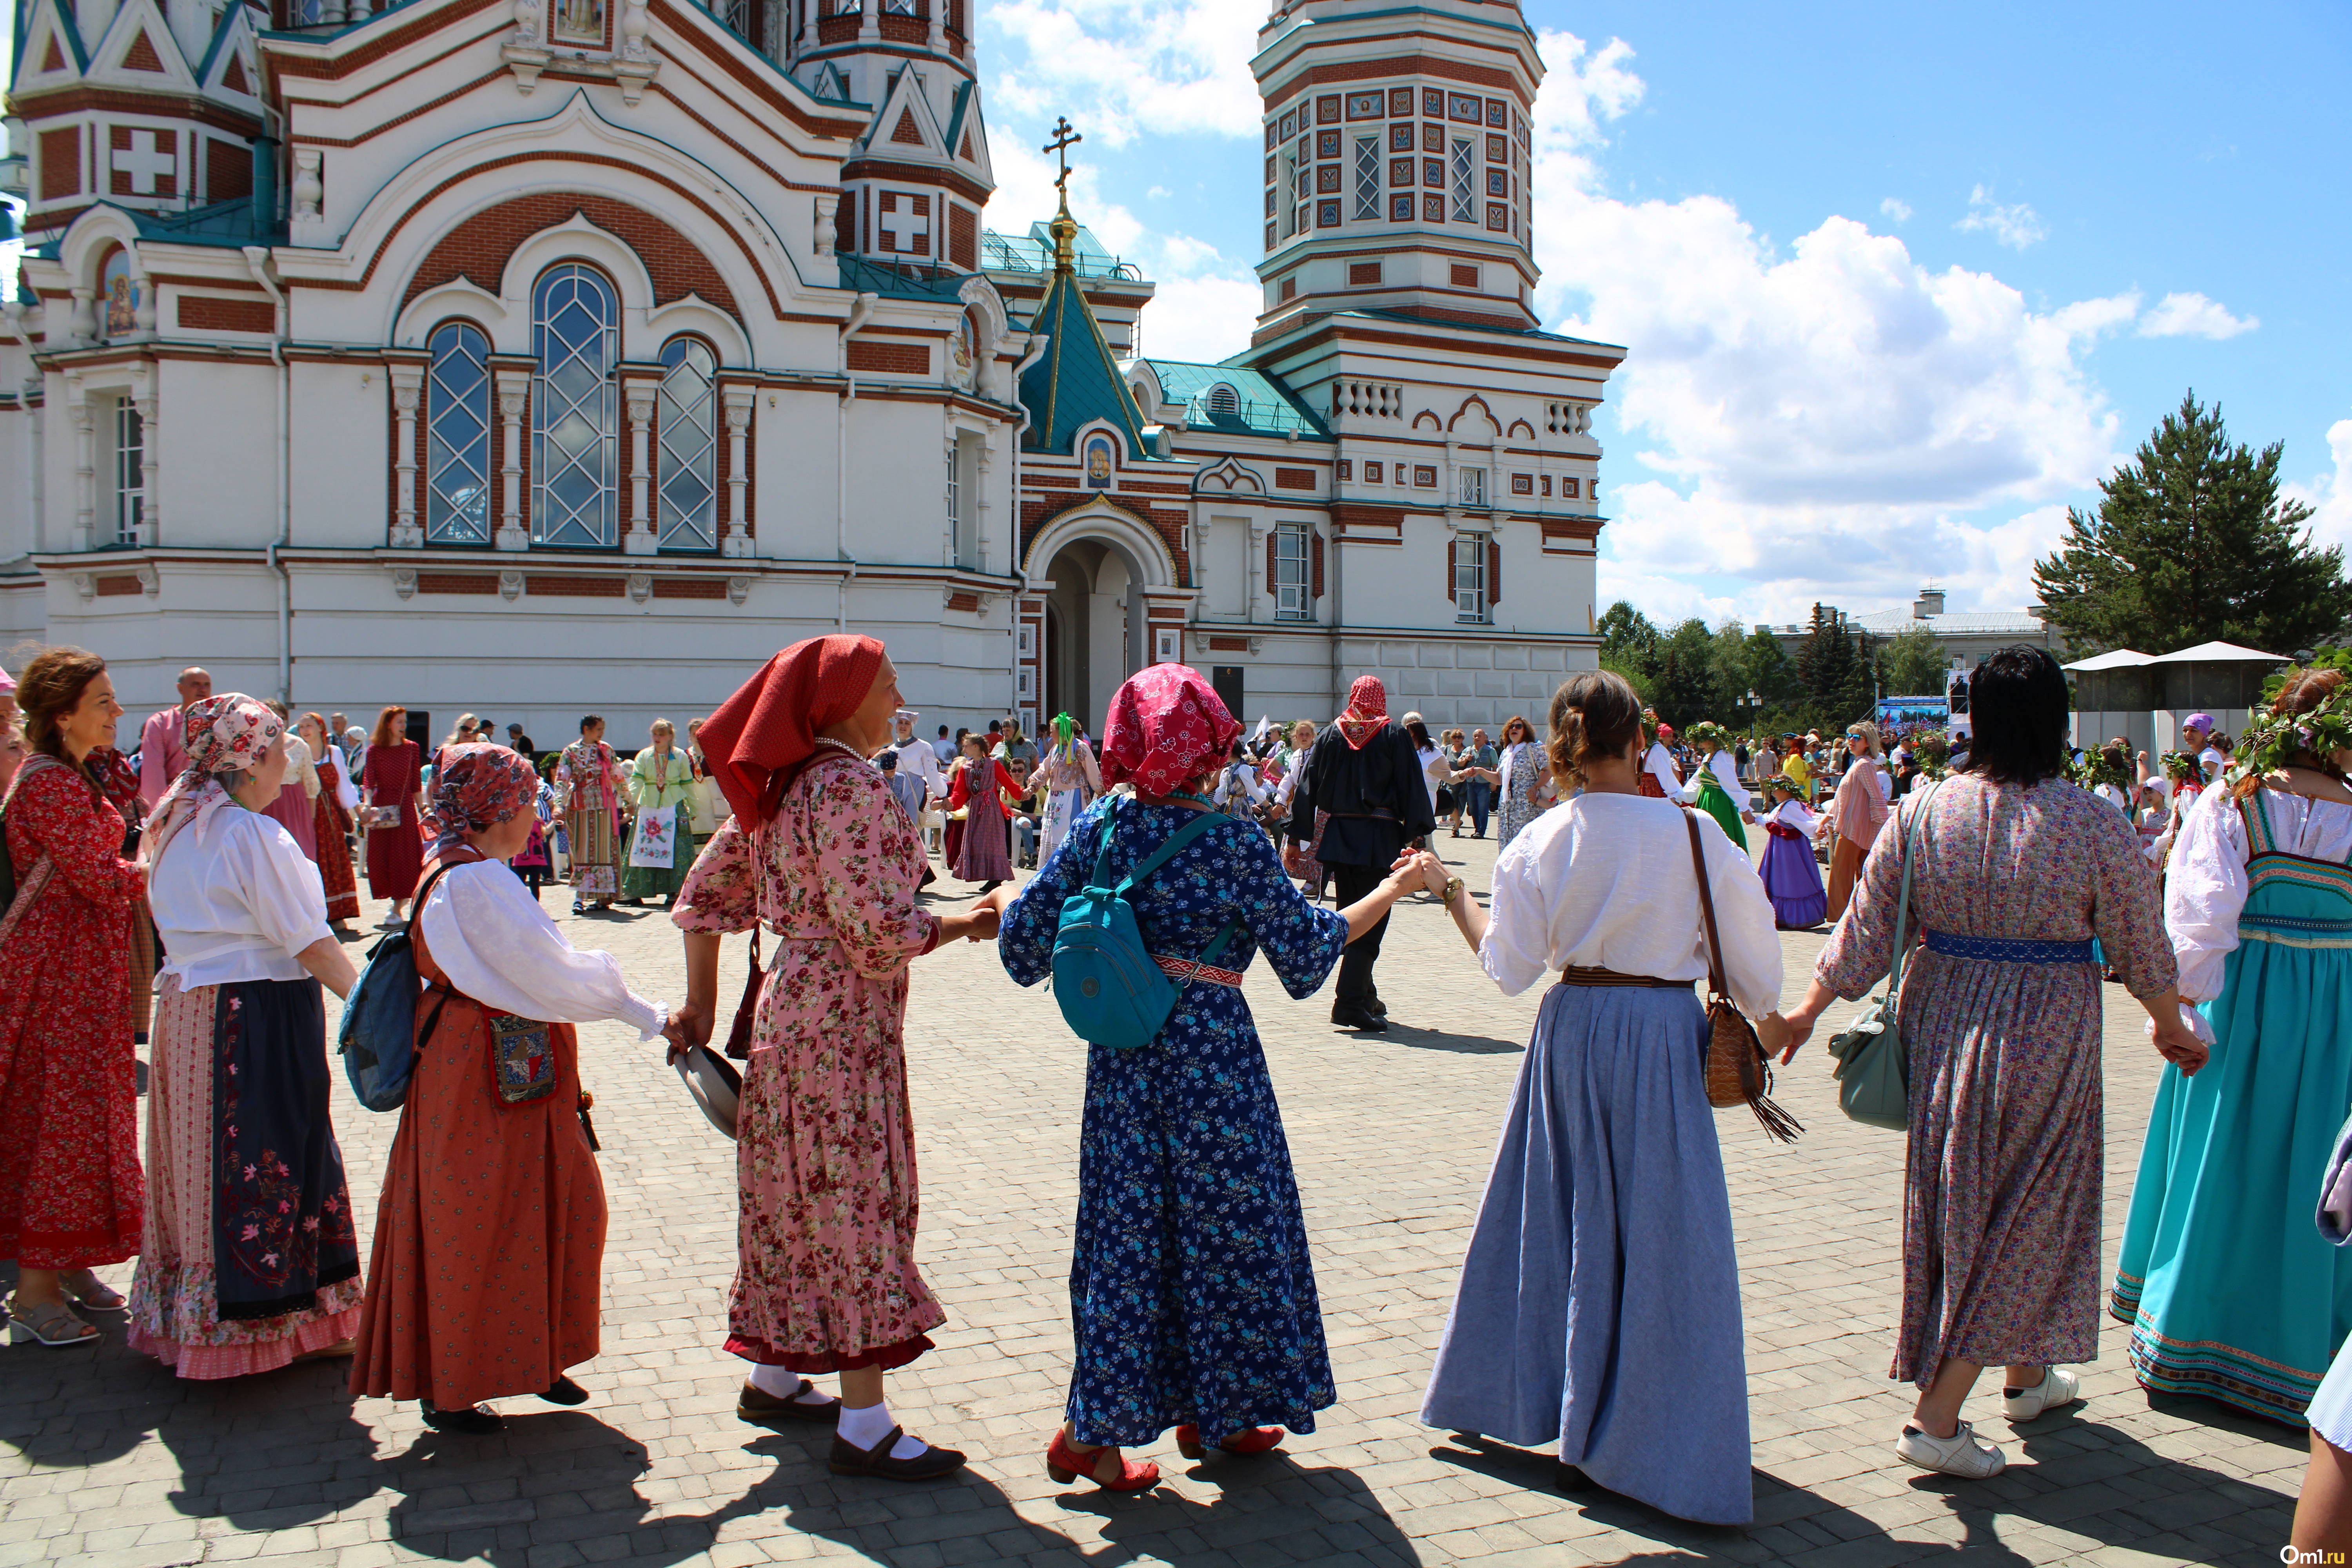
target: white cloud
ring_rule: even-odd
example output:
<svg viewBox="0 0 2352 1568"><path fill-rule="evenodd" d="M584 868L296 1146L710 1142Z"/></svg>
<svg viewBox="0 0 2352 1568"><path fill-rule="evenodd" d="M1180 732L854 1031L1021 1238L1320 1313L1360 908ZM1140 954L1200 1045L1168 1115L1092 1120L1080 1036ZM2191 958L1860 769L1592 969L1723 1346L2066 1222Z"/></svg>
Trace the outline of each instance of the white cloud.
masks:
<svg viewBox="0 0 2352 1568"><path fill-rule="evenodd" d="M1907 221L1913 215L1913 209L1908 204L1896 197L1890 196L1881 201L1880 211L1893 222L1898 226Z"/></svg>
<svg viewBox="0 0 2352 1568"><path fill-rule="evenodd" d="M1139 6L1127 0L996 0L983 10L983 28L992 28L1008 47L989 90L992 116L1001 123L1016 117L1044 121L1081 105L1076 129L1104 145L1119 148L1144 128L1158 135L1193 132L1255 135L1263 110L1248 64L1265 13L1264 0L1177 0Z"/></svg>
<svg viewBox="0 0 2352 1568"><path fill-rule="evenodd" d="M2169 293L2138 322L2138 335L2145 337L2194 336L2221 341L2256 329L2260 324L2258 317L2234 317L2221 305L2195 291Z"/></svg>
<svg viewBox="0 0 2352 1568"><path fill-rule="evenodd" d="M2315 514L2308 523L2320 545L2337 544L2352 547L2352 417L2336 421L2326 433L2333 464L2332 472L2321 474L2307 485L2290 483L2282 487L2284 496L2313 507Z"/></svg>
<svg viewBox="0 0 2352 1568"><path fill-rule="evenodd" d="M1974 186L1969 200L1969 212L1954 226L1961 231L1990 232L1998 243L2021 251L2046 237L2047 231L2032 207L2025 204L2003 205L1995 203L1984 184Z"/></svg>
<svg viewBox="0 0 2352 1568"><path fill-rule="evenodd" d="M1906 601L1930 576L1948 586L1955 607L2015 607L2031 600L2031 563L2057 539L2066 497L2112 464L2119 421L2081 361L2095 341L2135 321L2142 300L2132 292L2036 310L2018 289L1987 272L1922 266L1900 240L1834 215L1783 249L1773 247L1720 196L1629 203L1607 194L1594 168L1607 122L1640 96L1622 44L1591 55L1580 40L1549 32L1540 41L1554 69L1539 101L1535 234L1546 280L1538 302L1557 330L1628 345L1629 356L1608 387L1621 435L1617 447L1664 478L1612 488L1604 575L1617 584L1706 583L1660 602L1778 621L1799 618L1815 598L1861 611ZM1611 80L1594 91L1591 65L1605 60Z"/></svg>

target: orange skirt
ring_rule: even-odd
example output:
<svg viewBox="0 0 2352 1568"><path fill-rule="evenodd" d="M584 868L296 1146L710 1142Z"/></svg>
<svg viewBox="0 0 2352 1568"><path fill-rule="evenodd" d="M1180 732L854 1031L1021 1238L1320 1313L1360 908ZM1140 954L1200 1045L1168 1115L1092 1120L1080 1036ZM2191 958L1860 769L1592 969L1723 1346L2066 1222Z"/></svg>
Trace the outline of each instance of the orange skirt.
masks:
<svg viewBox="0 0 2352 1568"><path fill-rule="evenodd" d="M557 1058L557 1088L546 1100L510 1108L501 1105L492 1081L488 1031L481 1005L462 996L450 999L415 1068L380 1198L351 1386L354 1396L423 1397L443 1410L546 1390L570 1367L594 1357L600 1348L601 1266L608 1213L600 1172L579 1120L576 1032L569 1023L549 1025ZM417 1008L419 1027L433 1011L428 1000Z"/></svg>

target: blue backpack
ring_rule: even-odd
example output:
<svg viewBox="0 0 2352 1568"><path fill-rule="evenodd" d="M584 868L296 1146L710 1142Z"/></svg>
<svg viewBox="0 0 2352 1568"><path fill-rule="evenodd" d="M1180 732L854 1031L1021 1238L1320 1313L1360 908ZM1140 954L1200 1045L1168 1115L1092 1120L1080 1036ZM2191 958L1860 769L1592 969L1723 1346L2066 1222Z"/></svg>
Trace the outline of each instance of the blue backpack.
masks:
<svg viewBox="0 0 2352 1568"><path fill-rule="evenodd" d="M404 1102L416 1049L429 1039L447 994L437 997L420 1040L415 1034L415 1005L423 987L410 934L434 885L449 868L444 865L416 891L410 925L386 934L373 948L345 1004L338 1033L338 1046L352 1091L364 1107L379 1113L399 1110Z"/></svg>
<svg viewBox="0 0 2352 1568"><path fill-rule="evenodd" d="M1106 885L1118 806L1116 800L1104 817L1100 847L1089 884L1063 902L1051 963L1052 987L1066 1024L1083 1039L1121 1050L1145 1045L1160 1033L1183 988L1160 969L1143 943L1127 893L1197 837L1226 819L1221 814L1202 813L1179 829L1114 887ZM1239 929L1238 918L1229 921L1196 963L1205 967L1221 955Z"/></svg>

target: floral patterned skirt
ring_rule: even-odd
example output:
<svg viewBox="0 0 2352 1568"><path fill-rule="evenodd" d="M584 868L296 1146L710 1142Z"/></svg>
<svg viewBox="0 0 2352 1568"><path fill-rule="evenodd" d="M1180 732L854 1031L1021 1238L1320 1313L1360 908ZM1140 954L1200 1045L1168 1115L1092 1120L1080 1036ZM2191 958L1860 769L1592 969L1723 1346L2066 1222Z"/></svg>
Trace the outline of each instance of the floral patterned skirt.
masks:
<svg viewBox="0 0 2352 1568"><path fill-rule="evenodd" d="M362 1285L349 1196L328 1110L329 1073L318 981L261 982L187 989L167 973L159 994L148 1106L145 1237L131 1292L129 1343L191 1379L216 1379L270 1370L354 1334L361 1318Z"/></svg>

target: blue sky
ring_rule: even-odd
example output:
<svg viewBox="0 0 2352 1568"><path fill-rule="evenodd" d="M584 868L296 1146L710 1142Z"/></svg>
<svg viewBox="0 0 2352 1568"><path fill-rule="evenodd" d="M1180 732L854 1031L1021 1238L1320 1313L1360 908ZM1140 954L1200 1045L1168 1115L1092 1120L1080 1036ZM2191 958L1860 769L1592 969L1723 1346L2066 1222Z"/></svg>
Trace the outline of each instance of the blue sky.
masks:
<svg viewBox="0 0 2352 1568"><path fill-rule="evenodd" d="M2352 543L2352 222L2342 195L2352 163L2352 6L2264 4L2226 13L2171 4L1744 6L1618 3L1528 5L1548 64L1536 216L1545 324L1631 348L1598 429L1605 447L1602 597L1629 596L1654 615L1792 620L1819 598L1861 612L1904 601L1929 577L1949 588L1954 609L2029 603L2032 560L2053 547L2065 515L2189 388L2221 401L2240 439L2286 442L2284 473L2321 511L2322 538ZM1057 110L1088 132L1081 214L1163 284L1144 327L1145 352L1208 359L1239 347L1255 308L1256 108L1245 64L1265 8L1247 0L1009 0L981 10L1001 191L991 220L1015 228L1046 199L1031 150Z"/></svg>
<svg viewBox="0 0 2352 1568"><path fill-rule="evenodd" d="M2030 603L2032 563L2060 537L2066 506L2094 504L2096 483L2189 388L2221 401L2240 439L2285 442L2284 470L2327 542L2352 542L2352 5L2311 0L2229 9L2166 3L1820 4L1804 8L1529 0L1549 74L1538 108L1536 232L1546 325L1630 347L1596 427L1606 450L1601 590L1662 616L1798 620L1817 598L1862 613L1904 601L1932 577L1961 609ZM1213 360L1242 347L1257 306L1258 103L1247 68L1265 0L975 0L999 191L989 221L1014 232L1051 212L1051 162L1036 151L1057 112L1085 132L1073 207L1160 286L1142 328L1147 353Z"/></svg>

